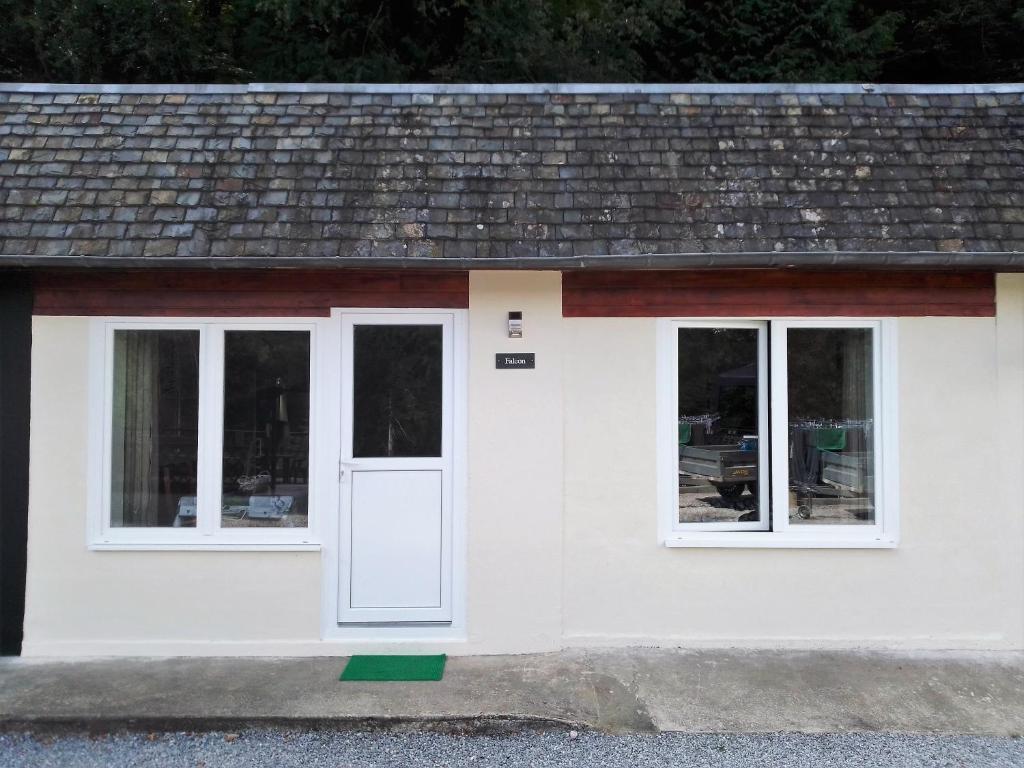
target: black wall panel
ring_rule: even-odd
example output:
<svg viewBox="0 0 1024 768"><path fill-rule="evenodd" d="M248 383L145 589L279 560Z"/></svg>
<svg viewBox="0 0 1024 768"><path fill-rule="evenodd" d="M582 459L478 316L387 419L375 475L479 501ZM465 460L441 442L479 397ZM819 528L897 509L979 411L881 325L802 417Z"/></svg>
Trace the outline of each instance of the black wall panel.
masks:
<svg viewBox="0 0 1024 768"><path fill-rule="evenodd" d="M0 655L18 655L21 649L25 601L25 585L27 542L29 423L32 293L28 274L0 272Z"/></svg>

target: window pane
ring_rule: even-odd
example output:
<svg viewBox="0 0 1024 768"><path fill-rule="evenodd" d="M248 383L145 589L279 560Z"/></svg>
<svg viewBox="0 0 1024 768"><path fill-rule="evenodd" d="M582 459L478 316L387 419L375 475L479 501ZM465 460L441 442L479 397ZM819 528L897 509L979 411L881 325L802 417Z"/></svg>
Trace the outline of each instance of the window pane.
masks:
<svg viewBox="0 0 1024 768"><path fill-rule="evenodd" d="M873 359L873 335L871 329L851 328L795 328L788 330L789 486L789 518L791 524L871 524L875 518L874 490Z"/></svg>
<svg viewBox="0 0 1024 768"><path fill-rule="evenodd" d="M680 328L678 332L678 361L679 523L758 521L758 424L758 332L756 328Z"/></svg>
<svg viewBox="0 0 1024 768"><path fill-rule="evenodd" d="M306 527L308 523L309 425L310 399L310 334L306 331L226 331L224 335L224 404L221 527Z"/></svg>
<svg viewBox="0 0 1024 768"><path fill-rule="evenodd" d="M354 329L353 453L355 457L435 457L441 454L442 347L442 325L357 325Z"/></svg>
<svg viewBox="0 0 1024 768"><path fill-rule="evenodd" d="M112 527L174 527L195 525L198 439L198 381L199 331L135 330L115 330L114 349L110 522Z"/></svg>

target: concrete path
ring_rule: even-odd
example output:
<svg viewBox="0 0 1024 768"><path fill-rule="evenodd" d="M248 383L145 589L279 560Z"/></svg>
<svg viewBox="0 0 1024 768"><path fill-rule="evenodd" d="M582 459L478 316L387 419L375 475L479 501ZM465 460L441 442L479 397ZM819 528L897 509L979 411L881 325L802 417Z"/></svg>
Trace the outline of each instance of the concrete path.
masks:
<svg viewBox="0 0 1024 768"><path fill-rule="evenodd" d="M157 730L208 729L260 724L357 726L404 725L422 729L477 730L509 724L581 726L615 732L674 731L695 733L844 732L931 733L1024 736L1024 654L893 654L834 652L702 651L632 649L515 656L450 658L443 682L430 683L342 683L337 680L344 658L235 659L174 658L55 662L15 659L0 660L0 726L69 725L102 729L127 726Z"/></svg>

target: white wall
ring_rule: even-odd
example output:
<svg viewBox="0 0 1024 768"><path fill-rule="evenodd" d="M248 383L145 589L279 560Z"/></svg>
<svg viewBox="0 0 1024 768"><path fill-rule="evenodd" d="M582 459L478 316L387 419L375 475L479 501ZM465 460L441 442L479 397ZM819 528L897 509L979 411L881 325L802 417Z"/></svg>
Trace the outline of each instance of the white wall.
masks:
<svg viewBox="0 0 1024 768"><path fill-rule="evenodd" d="M217 552L89 551L86 546L86 521L89 318L34 318L29 563L24 655L153 654L314 654L388 650L389 645L371 640L320 642L321 558L316 552ZM562 466L561 419L562 370L560 277L557 273L474 273L469 321L470 355L467 636L464 641L419 642L409 648L453 653L546 651L559 647L561 640ZM526 350L536 353L536 370L495 370L495 353ZM516 341L507 340L507 311L524 311L527 337Z"/></svg>
<svg viewBox="0 0 1024 768"><path fill-rule="evenodd" d="M1007 633L1011 645L1024 649L1024 275L1020 274L998 275L996 328L998 389L997 412L999 490L999 508L1009 510L1003 545L997 559L1001 573L1007 573L1005 582L990 583L989 587L1002 594L1006 612Z"/></svg>
<svg viewBox="0 0 1024 768"><path fill-rule="evenodd" d="M998 318L914 318L899 321L902 543L896 550L791 550L667 549L658 545L655 488L655 320L562 318L557 273L485 272L472 274L469 319L469 438L467 639L435 645L450 653L531 652L571 645L635 644L823 647L1024 648L1024 276L1000 276ZM355 646L320 642L320 555L309 552L93 552L86 549L88 319L36 317L34 321L29 559L25 655L220 653L298 654L345 653ZM536 370L495 370L496 352L536 352ZM521 342L506 339L506 313L522 309L527 334Z"/></svg>
<svg viewBox="0 0 1024 768"><path fill-rule="evenodd" d="M560 274L556 273L478 272L471 274L469 333L470 337L468 569L468 619L471 649L487 652L522 652L551 650L560 646L562 613L561 587L563 446L562 441L562 334ZM535 352L536 370L496 370L495 354L516 351ZM507 339L507 312L523 310L524 339Z"/></svg>
<svg viewBox="0 0 1024 768"><path fill-rule="evenodd" d="M999 280L1000 318L912 318L898 321L902 538L896 550L669 549L658 546L655 480L655 321L651 319L565 319L565 642L574 645L629 645L959 648L1024 648L1024 481L1021 363L1024 283L1015 276Z"/></svg>
<svg viewBox="0 0 1024 768"><path fill-rule="evenodd" d="M285 652L296 637L315 639L319 633L320 568L318 552L94 552L86 549L88 377L89 320L81 318L36 317L33 321L29 536L24 655L190 653Z"/></svg>

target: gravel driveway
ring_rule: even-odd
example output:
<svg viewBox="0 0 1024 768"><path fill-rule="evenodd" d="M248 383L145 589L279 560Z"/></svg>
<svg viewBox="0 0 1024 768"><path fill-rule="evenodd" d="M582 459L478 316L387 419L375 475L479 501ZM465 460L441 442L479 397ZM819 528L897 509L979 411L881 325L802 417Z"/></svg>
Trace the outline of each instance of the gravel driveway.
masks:
<svg viewBox="0 0 1024 768"><path fill-rule="evenodd" d="M45 766L71 768L76 766L162 768L252 768L263 766L306 768L364 766L581 766L672 766L676 768L707 766L737 768L786 766L903 767L973 766L1019 768L1024 764L1024 739L866 734L837 734L699 735L677 734L615 736L595 733L525 732L505 737L318 731L256 730L233 733L120 734L97 736L0 733L0 765L10 768Z"/></svg>

